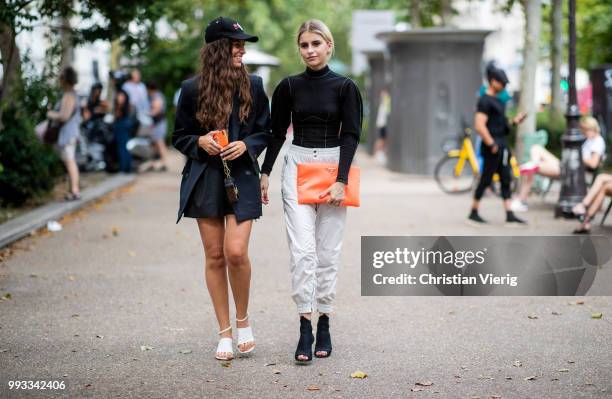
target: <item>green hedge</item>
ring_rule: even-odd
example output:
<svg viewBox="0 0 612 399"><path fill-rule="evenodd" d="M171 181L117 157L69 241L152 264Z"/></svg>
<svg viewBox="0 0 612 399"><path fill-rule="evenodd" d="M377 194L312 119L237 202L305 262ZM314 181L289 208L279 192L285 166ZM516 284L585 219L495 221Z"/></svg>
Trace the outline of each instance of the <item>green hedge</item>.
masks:
<svg viewBox="0 0 612 399"><path fill-rule="evenodd" d="M53 189L59 177L63 175L63 167L56 153L48 146L41 143L34 133L34 122L24 115L24 113L14 109L5 109L3 113L3 120L4 128L0 135L0 206L22 206L29 200L38 198L43 196Z"/></svg>
<svg viewBox="0 0 612 399"><path fill-rule="evenodd" d="M566 121L564 115L558 115L551 117L551 114L549 110L544 110L546 111L539 112L536 117L536 130L544 129L548 134L548 140L547 149L560 158L561 150L561 137L564 133L566 129Z"/></svg>

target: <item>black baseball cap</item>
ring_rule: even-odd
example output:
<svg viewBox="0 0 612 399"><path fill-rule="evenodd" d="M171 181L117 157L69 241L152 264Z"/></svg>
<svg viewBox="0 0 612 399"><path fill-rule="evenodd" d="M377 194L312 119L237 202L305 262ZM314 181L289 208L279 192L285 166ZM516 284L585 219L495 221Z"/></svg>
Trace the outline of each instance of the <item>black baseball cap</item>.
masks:
<svg viewBox="0 0 612 399"><path fill-rule="evenodd" d="M245 33L238 21L225 17L218 17L210 22L207 27L205 33L205 42L210 43L223 38L228 38L238 40L243 40L251 42L257 42L259 37Z"/></svg>
<svg viewBox="0 0 612 399"><path fill-rule="evenodd" d="M509 83L509 81L506 74L503 69L495 67L492 68L488 70L487 69L487 73L489 80L494 79L501 83L505 85Z"/></svg>

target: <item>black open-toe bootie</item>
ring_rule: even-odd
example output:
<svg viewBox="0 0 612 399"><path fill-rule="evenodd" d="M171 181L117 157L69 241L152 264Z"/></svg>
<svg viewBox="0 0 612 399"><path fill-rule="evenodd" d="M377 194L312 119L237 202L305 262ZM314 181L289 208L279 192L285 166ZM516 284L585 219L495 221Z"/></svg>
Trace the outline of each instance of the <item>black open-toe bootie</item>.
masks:
<svg viewBox="0 0 612 399"><path fill-rule="evenodd" d="M316 357L321 358L330 357L332 350L332 345L331 338L329 330L329 317L323 314L319 316L317 327L316 335L315 354ZM326 352L326 355L317 355L318 351L322 351Z"/></svg>
<svg viewBox="0 0 612 399"><path fill-rule="evenodd" d="M301 315L300 320L300 336L298 344L296 350L295 354L295 358L296 362L302 363L306 363L312 361L312 346L314 341L314 337L312 331L312 326L311 321ZM298 359L300 355L306 356L308 358L306 360Z"/></svg>

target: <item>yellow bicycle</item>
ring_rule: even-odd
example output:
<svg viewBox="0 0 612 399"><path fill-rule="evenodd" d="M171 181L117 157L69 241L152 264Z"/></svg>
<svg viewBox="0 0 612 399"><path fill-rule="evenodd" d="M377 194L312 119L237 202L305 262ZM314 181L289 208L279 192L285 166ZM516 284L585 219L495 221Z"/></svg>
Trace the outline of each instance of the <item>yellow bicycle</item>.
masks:
<svg viewBox="0 0 612 399"><path fill-rule="evenodd" d="M472 130L469 126L464 125L461 140L461 144L460 148L445 149L446 153L444 156L437 164L434 171L434 178L442 190L449 194L457 194L469 192L474 188L478 181L480 170L480 166L471 140ZM511 156L510 162L514 178L511 189L515 191L517 179L520 175L520 171L515 157ZM499 174L493 175L493 182L492 187L494 192L499 192L496 186L499 182Z"/></svg>

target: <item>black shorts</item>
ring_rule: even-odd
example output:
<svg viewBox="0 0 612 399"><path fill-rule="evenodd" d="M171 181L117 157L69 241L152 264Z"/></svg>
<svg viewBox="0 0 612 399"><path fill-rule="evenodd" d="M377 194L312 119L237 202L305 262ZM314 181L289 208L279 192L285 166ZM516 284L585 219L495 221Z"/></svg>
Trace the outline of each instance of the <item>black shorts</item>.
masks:
<svg viewBox="0 0 612 399"><path fill-rule="evenodd" d="M184 216L191 218L221 218L226 215L235 213L233 208L227 197L224 182L225 177L223 169L222 163L219 157L211 157L210 161L194 187L189 198L184 211Z"/></svg>

